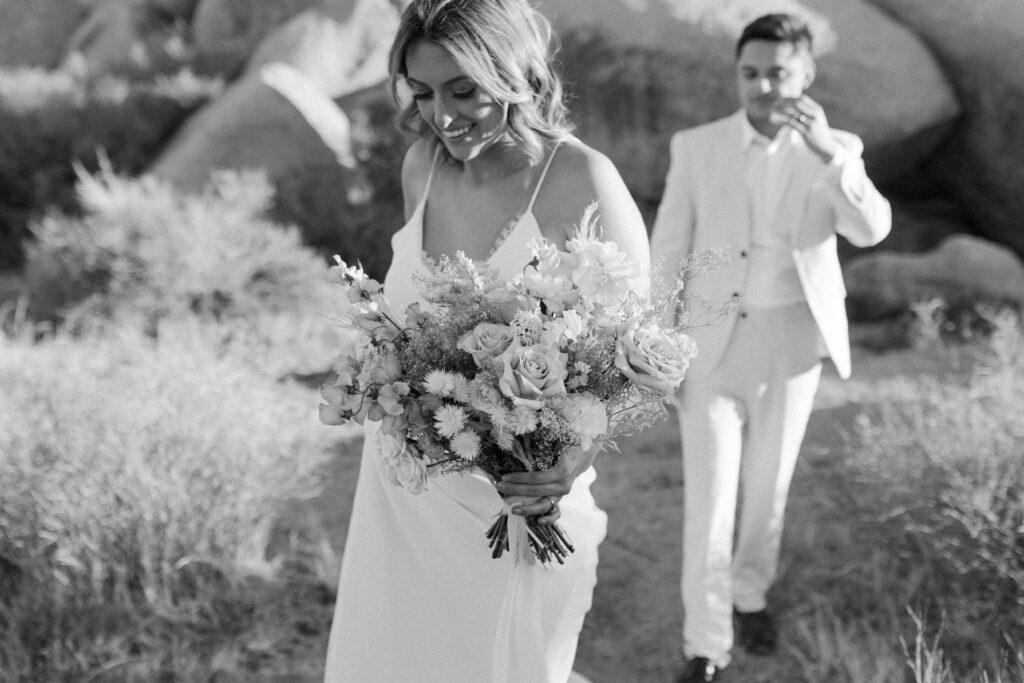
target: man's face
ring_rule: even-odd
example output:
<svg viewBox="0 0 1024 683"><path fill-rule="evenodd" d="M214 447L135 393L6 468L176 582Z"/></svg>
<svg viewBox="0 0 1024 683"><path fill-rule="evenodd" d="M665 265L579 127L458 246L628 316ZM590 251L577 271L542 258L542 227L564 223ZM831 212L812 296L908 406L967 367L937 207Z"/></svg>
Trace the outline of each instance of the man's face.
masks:
<svg viewBox="0 0 1024 683"><path fill-rule="evenodd" d="M774 113L777 104L784 99L795 99L800 97L813 80L815 74L813 59L806 48L789 43L760 40L753 40L744 44L737 58L736 67L737 88L740 102L752 124L759 129L763 127L777 129L784 120Z"/></svg>

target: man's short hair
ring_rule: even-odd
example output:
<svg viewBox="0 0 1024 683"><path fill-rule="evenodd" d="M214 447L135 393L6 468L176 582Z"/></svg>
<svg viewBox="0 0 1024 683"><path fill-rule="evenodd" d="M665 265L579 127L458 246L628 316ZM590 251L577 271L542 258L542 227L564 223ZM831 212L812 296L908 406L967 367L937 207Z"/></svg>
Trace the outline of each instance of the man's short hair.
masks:
<svg viewBox="0 0 1024 683"><path fill-rule="evenodd" d="M744 45L749 41L758 40L790 43L799 48L806 48L809 53L813 53L813 40L812 35L806 23L794 15L782 13L773 13L761 16L750 23L745 27L736 45L736 56L738 57Z"/></svg>

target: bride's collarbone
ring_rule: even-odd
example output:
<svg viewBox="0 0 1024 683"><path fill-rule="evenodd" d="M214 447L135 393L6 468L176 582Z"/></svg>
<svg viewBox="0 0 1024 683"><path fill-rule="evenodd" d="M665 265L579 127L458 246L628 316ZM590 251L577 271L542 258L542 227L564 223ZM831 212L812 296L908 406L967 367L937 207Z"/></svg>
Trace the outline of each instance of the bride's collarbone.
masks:
<svg viewBox="0 0 1024 683"><path fill-rule="evenodd" d="M510 225L520 219L529 202L528 191L499 191L492 187L454 192L452 187L431 191L424 222L424 249L431 254L453 254L459 250L475 259L485 259Z"/></svg>

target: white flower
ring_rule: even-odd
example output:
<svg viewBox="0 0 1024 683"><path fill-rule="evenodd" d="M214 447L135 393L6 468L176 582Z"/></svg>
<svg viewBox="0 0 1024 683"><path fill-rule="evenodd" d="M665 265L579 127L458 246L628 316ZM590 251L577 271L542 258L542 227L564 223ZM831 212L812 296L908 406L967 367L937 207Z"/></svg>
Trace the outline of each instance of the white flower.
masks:
<svg viewBox="0 0 1024 683"><path fill-rule="evenodd" d="M532 432L537 428L538 422L538 417L536 411L531 408L525 407L521 407L507 414L507 420L509 428L516 434L520 435Z"/></svg>
<svg viewBox="0 0 1024 683"><path fill-rule="evenodd" d="M447 438L452 438L461 431L465 426L467 416L465 412L461 407L453 405L445 405L434 412L434 418L435 426L439 434Z"/></svg>
<svg viewBox="0 0 1024 683"><path fill-rule="evenodd" d="M494 384L485 380L489 375L478 374L468 385L470 397L468 403L475 410L486 412L502 408L502 394Z"/></svg>
<svg viewBox="0 0 1024 683"><path fill-rule="evenodd" d="M584 327L584 322L579 313L575 310L570 309L562 313L562 319L565 325L565 334L568 339L574 340L582 334Z"/></svg>
<svg viewBox="0 0 1024 683"><path fill-rule="evenodd" d="M522 310L517 312L510 325L511 326L516 343L521 346L531 346L539 340L542 329L542 321L539 315L535 312Z"/></svg>
<svg viewBox="0 0 1024 683"><path fill-rule="evenodd" d="M424 389L429 393L443 397L448 397L454 394L456 387L456 383L455 374L440 370L435 370L428 373L423 382Z"/></svg>
<svg viewBox="0 0 1024 683"><path fill-rule="evenodd" d="M565 310L561 317L549 319L544 324L539 343L551 346L561 346L578 338L583 330L583 322L581 316L574 310Z"/></svg>
<svg viewBox="0 0 1024 683"><path fill-rule="evenodd" d="M497 425L492 431L491 434L495 442L500 449L507 452L511 452L513 447L514 438L512 433L505 429Z"/></svg>
<svg viewBox="0 0 1024 683"><path fill-rule="evenodd" d="M607 406L596 396L588 392L569 394L564 404L564 414L569 423L578 434L580 439L580 446L585 450L590 449L595 439L605 435L608 428Z"/></svg>
<svg viewBox="0 0 1024 683"><path fill-rule="evenodd" d="M401 415L404 411L403 399L408 396L410 389L409 385L404 382L393 382L395 383L386 384L379 389L377 400L387 414L394 416Z"/></svg>
<svg viewBox="0 0 1024 683"><path fill-rule="evenodd" d="M428 473L425 463L407 440L399 439L389 435L381 434L379 444L379 453L383 461L384 473L392 483L416 494L425 490Z"/></svg>
<svg viewBox="0 0 1024 683"><path fill-rule="evenodd" d="M541 300L549 313L558 313L579 302L579 293L575 290L572 280L572 271L576 263L576 257L569 253L560 251L551 243L543 239L533 239L528 244L535 257L517 280L525 291L535 298Z"/></svg>
<svg viewBox="0 0 1024 683"><path fill-rule="evenodd" d="M459 458L471 462L476 459L480 451L481 442L479 436L475 433L471 431L462 431L454 436L450 442L452 450Z"/></svg>
<svg viewBox="0 0 1024 683"><path fill-rule="evenodd" d="M460 403L467 404L471 401L472 395L469 380L464 376L460 374L454 375L455 383L453 393L453 398Z"/></svg>
<svg viewBox="0 0 1024 683"><path fill-rule="evenodd" d="M572 273L572 280L579 289L584 302L608 308L617 308L625 302L631 293L645 293L647 288L647 270L635 262L627 260L627 256L614 242L597 240L595 237L582 235L568 241L567 246L578 257L578 262Z"/></svg>

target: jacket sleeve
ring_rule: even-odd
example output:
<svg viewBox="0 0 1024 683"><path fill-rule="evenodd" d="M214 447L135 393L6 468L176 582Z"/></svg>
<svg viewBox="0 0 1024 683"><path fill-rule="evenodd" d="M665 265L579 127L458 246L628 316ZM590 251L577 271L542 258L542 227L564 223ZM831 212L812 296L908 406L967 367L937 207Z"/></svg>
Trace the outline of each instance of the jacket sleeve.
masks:
<svg viewBox="0 0 1024 683"><path fill-rule="evenodd" d="M834 131L840 149L827 166L820 182L821 188L835 211L836 219L836 231L855 246L865 247L875 245L887 236L891 228L891 208L888 201L881 195L867 176L861 155L864 145L857 136L841 131Z"/></svg>
<svg viewBox="0 0 1024 683"><path fill-rule="evenodd" d="M652 267L664 280L671 281L682 262L693 248L693 235L695 223L691 166L685 136L681 131L672 136L670 148L670 165L666 177L665 186L652 231L651 240Z"/></svg>

